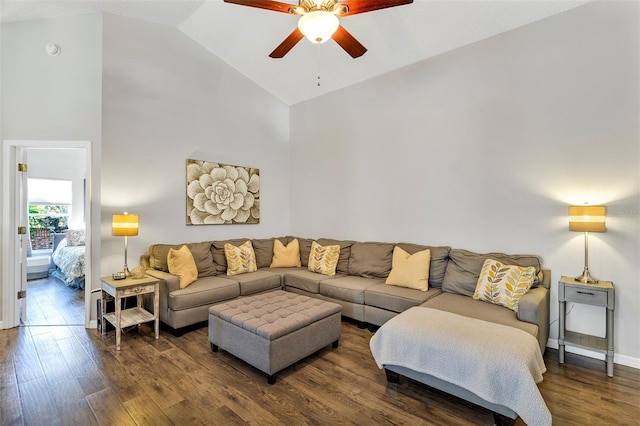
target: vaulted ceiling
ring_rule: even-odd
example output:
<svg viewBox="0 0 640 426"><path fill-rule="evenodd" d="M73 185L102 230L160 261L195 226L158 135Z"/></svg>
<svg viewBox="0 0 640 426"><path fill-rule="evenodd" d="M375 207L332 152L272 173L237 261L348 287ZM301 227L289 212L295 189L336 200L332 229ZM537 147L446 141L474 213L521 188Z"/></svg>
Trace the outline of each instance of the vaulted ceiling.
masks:
<svg viewBox="0 0 640 426"><path fill-rule="evenodd" d="M341 18L341 24L369 50L361 58L353 59L332 40L318 46L302 39L283 59L271 59L268 55L297 25L297 16L225 3L221 0L72 0L68 1L48 0L0 0L0 23L64 16L102 11L145 20L175 27L260 86L289 105L295 104L429 58L451 50L551 16L581 5L592 0L416 0L411 4Z"/></svg>

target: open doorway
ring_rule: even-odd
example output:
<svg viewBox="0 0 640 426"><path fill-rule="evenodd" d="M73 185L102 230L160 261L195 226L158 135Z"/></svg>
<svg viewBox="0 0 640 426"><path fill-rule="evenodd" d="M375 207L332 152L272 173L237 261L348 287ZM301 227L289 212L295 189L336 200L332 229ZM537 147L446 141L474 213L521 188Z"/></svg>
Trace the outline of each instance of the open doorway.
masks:
<svg viewBox="0 0 640 426"><path fill-rule="evenodd" d="M86 193L86 161L84 149L76 148L28 148L27 153L28 162L27 183L27 209L28 217L26 270L27 274L27 297L26 310L20 313L20 323L24 325L84 325L84 309L86 264L85 259L86 224L84 209Z"/></svg>
<svg viewBox="0 0 640 426"><path fill-rule="evenodd" d="M75 325L90 326L91 274L91 214L90 187L91 143L86 141L5 141L3 165L3 230L6 238L3 238L2 310L3 316L0 328L10 328L20 325ZM73 288L53 274L60 266L54 261L56 249L64 238L72 238L74 242L66 245L81 246L84 256L82 279L73 279L76 284L82 282L81 286ZM59 189L43 191L54 198L28 200L28 179L52 182L72 187L71 200L60 198ZM29 282L41 285L43 298L31 300L30 295L38 296L34 288L29 288ZM66 316L56 312L56 305L68 311ZM21 168L23 162L28 166ZM36 183L31 189L39 187ZM47 307L48 313L42 310Z"/></svg>

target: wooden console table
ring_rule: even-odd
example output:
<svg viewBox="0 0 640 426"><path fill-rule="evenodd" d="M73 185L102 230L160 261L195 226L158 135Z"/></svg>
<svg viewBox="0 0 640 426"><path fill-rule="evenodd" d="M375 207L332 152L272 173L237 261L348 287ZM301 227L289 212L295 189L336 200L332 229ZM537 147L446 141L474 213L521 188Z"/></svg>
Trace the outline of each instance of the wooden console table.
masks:
<svg viewBox="0 0 640 426"><path fill-rule="evenodd" d="M114 325L116 332L116 349L120 351L121 343L121 332L123 328L148 322L154 321L155 331L155 339L159 338L159 284L157 279L152 277L147 276L140 279L128 278L120 280L115 280L111 277L101 277L101 283L102 289L101 294L102 318ZM143 306L143 295L152 293L154 296L154 312L152 313L146 310ZM137 306L133 308L121 309L121 299L130 296L137 296ZM115 311L106 313L106 299L111 298L115 299ZM104 335L106 326L102 325L102 334Z"/></svg>

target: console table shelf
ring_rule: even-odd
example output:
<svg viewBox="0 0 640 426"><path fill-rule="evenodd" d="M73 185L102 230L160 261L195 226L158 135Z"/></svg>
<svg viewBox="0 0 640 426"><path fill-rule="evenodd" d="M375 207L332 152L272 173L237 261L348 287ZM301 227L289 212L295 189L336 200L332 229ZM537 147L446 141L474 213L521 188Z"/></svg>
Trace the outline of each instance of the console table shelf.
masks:
<svg viewBox="0 0 640 426"><path fill-rule="evenodd" d="M134 308L126 309L121 311L121 328L124 328L144 323L154 321L156 317L151 313L142 308L136 307ZM104 313L103 318L108 321L115 326L117 320L115 312L111 313L105 314Z"/></svg>

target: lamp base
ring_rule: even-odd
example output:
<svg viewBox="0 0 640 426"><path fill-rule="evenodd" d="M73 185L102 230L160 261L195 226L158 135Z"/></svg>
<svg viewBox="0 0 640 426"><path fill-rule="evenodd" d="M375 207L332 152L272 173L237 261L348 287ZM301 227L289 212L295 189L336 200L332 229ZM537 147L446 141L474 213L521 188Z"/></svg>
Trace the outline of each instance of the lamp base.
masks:
<svg viewBox="0 0 640 426"><path fill-rule="evenodd" d="M127 266L125 266L124 269L123 274L124 272L125 277L128 278L132 277L132 273L129 270Z"/></svg>
<svg viewBox="0 0 640 426"><path fill-rule="evenodd" d="M583 272L580 276L576 277L575 276L575 280L579 282L588 284L597 282L598 281L593 278L592 278L587 267L586 269L586 266Z"/></svg>

